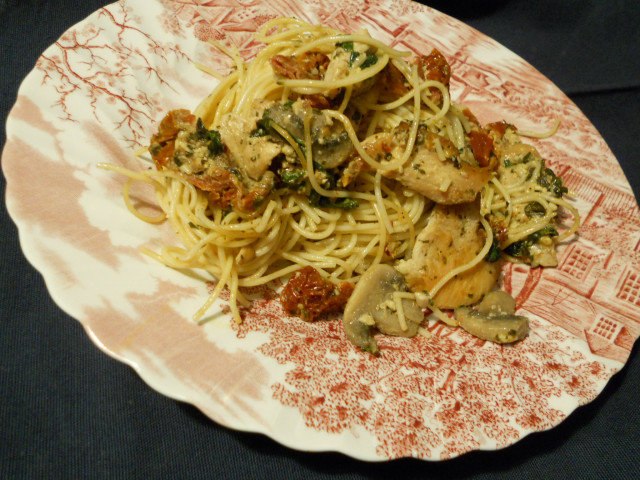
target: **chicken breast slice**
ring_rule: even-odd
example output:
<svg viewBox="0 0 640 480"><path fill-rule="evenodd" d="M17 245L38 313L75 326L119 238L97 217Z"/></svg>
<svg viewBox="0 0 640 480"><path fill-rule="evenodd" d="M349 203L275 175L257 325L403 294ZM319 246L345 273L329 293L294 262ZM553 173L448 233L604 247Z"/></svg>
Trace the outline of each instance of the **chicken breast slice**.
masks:
<svg viewBox="0 0 640 480"><path fill-rule="evenodd" d="M474 259L482 249L486 239L485 232L480 222L479 207L474 203L454 206L436 205L432 211L427 225L417 237L411 259L398 262L396 267L405 277L409 289L415 292L428 292L448 273ZM496 285L500 272L499 262L491 263L484 260L472 268L450 279L437 293L432 300L438 308L453 309L461 306L475 304Z"/></svg>
<svg viewBox="0 0 640 480"><path fill-rule="evenodd" d="M251 133L256 127L256 116L251 118L243 118L232 112L223 117L218 128L222 141L228 149L234 161L247 176L254 180L260 180L271 164L274 158L282 152L282 146L269 140L267 136L252 137Z"/></svg>
<svg viewBox="0 0 640 480"><path fill-rule="evenodd" d="M456 160L458 150L448 139L420 128L412 153L401 169L380 171L384 177L393 178L410 189L419 193L437 203L449 205L472 202L492 177L492 168L476 166ZM393 131L375 134L364 140L363 147L368 154L379 161L387 161L392 162L401 158L405 151L409 136L409 129L402 124ZM439 143L445 159L441 159L437 152L436 143Z"/></svg>

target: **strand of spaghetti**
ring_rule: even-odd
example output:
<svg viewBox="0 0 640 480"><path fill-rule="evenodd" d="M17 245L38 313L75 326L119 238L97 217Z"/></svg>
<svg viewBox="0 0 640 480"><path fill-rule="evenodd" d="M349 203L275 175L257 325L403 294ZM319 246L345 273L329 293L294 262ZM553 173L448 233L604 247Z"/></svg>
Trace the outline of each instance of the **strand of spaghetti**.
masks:
<svg viewBox="0 0 640 480"><path fill-rule="evenodd" d="M432 312L439 320L448 325L452 327L457 327L459 324L455 317L452 317L446 314L436 306L430 303L429 308Z"/></svg>
<svg viewBox="0 0 640 480"><path fill-rule="evenodd" d="M438 111L435 115L427 120L427 123L433 123L439 120L445 116L449 109L451 104L450 94L447 88L442 84L437 84L433 86L439 89L443 96L443 104L441 108L436 105L431 101L427 95L427 92L423 91L421 96L421 100L434 111Z"/></svg>
<svg viewBox="0 0 640 480"><path fill-rule="evenodd" d="M547 131L539 132L524 130L517 129L517 133L518 135L532 138L536 138L541 139L548 138L554 135L557 131L559 127L561 122L560 118L557 118L554 123L552 127Z"/></svg>
<svg viewBox="0 0 640 480"><path fill-rule="evenodd" d="M560 242L576 233L580 225L580 215L578 210L573 206L564 200L554 197L548 199L549 201L569 210L573 217L573 223L571 227L566 231L558 236L557 241Z"/></svg>
<svg viewBox="0 0 640 480"><path fill-rule="evenodd" d="M135 150L133 153L134 156L141 159L145 161L148 161L152 163L152 160L148 159L149 158L142 157L143 154L148 152L149 149L146 145ZM107 164L102 164L105 165Z"/></svg>
<svg viewBox="0 0 640 480"><path fill-rule="evenodd" d="M289 225L296 231L306 238L313 239L317 240L327 238L335 231L336 226L335 222L330 223L324 231L318 232L314 232L306 230L299 226L294 220L290 220Z"/></svg>
<svg viewBox="0 0 640 480"><path fill-rule="evenodd" d="M372 266L380 263L385 252L385 247L387 243L388 233L382 220L382 212L380 212L378 206L374 204L374 208L378 216L379 233L378 244L378 250L376 256L372 262Z"/></svg>
<svg viewBox="0 0 640 480"><path fill-rule="evenodd" d="M220 81L224 79L224 76L220 74L211 68L203 64L198 62L194 62L194 66L198 69L212 76L218 80Z"/></svg>
<svg viewBox="0 0 640 480"><path fill-rule="evenodd" d="M137 209L133 204L130 197L130 187L133 181L137 179L128 178L123 187L123 196L125 204L129 211L135 216L148 223L159 223L163 222L166 218L164 212L156 216L151 216L144 214Z"/></svg>
<svg viewBox="0 0 640 480"><path fill-rule="evenodd" d="M412 252L414 247L415 241L415 226L413 221L409 213L408 213L403 207L401 211L404 218L405 216L405 222L408 227L408 235L409 243L408 250Z"/></svg>
<svg viewBox="0 0 640 480"><path fill-rule="evenodd" d="M337 265L346 266L346 262L342 259L335 257L331 255L320 255L308 252L300 252L296 254L285 252L282 253L283 258L287 258L287 256L296 257L310 262L314 265L318 265L325 266L325 268L336 268Z"/></svg>
<svg viewBox="0 0 640 480"><path fill-rule="evenodd" d="M446 157L442 148L442 147L439 136L434 137L434 144L439 160L443 162L446 161Z"/></svg>
<svg viewBox="0 0 640 480"><path fill-rule="evenodd" d="M415 88L414 88L399 98L391 102L380 104L376 104L364 103L360 105L363 107L371 110L378 111L384 111L393 110L399 107L404 104L415 96ZM417 88L421 91L432 86L442 85L441 82L430 80L428 80L421 83Z"/></svg>
<svg viewBox="0 0 640 480"><path fill-rule="evenodd" d="M222 290L226 285L229 279L233 265L233 257L227 257L223 267L222 272L214 289L209 296L206 301L193 316L193 320L196 322L203 317L206 312L213 304L218 297Z"/></svg>
<svg viewBox="0 0 640 480"><path fill-rule="evenodd" d="M486 257L493 242L493 233L491 228L487 221L480 215L480 221L485 230L486 234L485 244L479 253L468 263L452 270L440 279L438 283L430 290L428 294L431 299L433 299L440 289L450 280L456 276L469 270L477 265Z"/></svg>
<svg viewBox="0 0 640 480"><path fill-rule="evenodd" d="M354 86L350 85L345 88L343 99L338 109L339 112L344 113L345 110L351 98L353 87Z"/></svg>
<svg viewBox="0 0 640 480"><path fill-rule="evenodd" d="M351 252L355 249L357 242L358 236L359 235L351 233L349 242L344 245L343 247L336 249L333 253L337 256L344 256Z"/></svg>
<svg viewBox="0 0 640 480"><path fill-rule="evenodd" d="M108 171L112 171L126 176L130 178L156 186L156 185L160 185L160 181L152 177L160 176L159 172L151 170L137 171L132 170L128 168L107 163L101 163L103 162L97 164L97 167Z"/></svg>
<svg viewBox="0 0 640 480"><path fill-rule="evenodd" d="M411 76L406 78L414 89L414 111L411 129L405 150L399 161L400 163L400 168L406 163L413 150L417 134L419 124L420 100L421 102L420 90L417 86L419 81L417 70L417 66L413 65L411 68Z"/></svg>
<svg viewBox="0 0 640 480"><path fill-rule="evenodd" d="M454 136L455 134L456 141L454 142L459 149L462 149L465 145L464 130L460 121L454 112L448 111L447 116L452 126Z"/></svg>
<svg viewBox="0 0 640 480"><path fill-rule="evenodd" d="M229 286L230 294L229 303L233 318L237 324L242 324L242 318L240 315L237 304L238 298L238 278L237 273L232 268L230 277Z"/></svg>
<svg viewBox="0 0 640 480"><path fill-rule="evenodd" d="M374 184L374 189L375 199L377 207L377 213L379 213L381 221L385 228L387 232L391 232L393 228L389 219L387 213L382 197L380 184L381 182L381 176L380 172L376 172Z"/></svg>
<svg viewBox="0 0 640 480"><path fill-rule="evenodd" d="M272 215L275 212L277 205L276 201L270 200L268 203L266 208L259 223L255 228L256 233L263 233L267 228L270 219Z"/></svg>
<svg viewBox="0 0 640 480"><path fill-rule="evenodd" d="M256 32L255 36L258 41L264 41L264 38L270 38L265 34L272 29L276 29L276 31L282 31L277 28L284 29L288 24L301 25L305 25L308 23L294 17L278 17L268 21Z"/></svg>
<svg viewBox="0 0 640 480"><path fill-rule="evenodd" d="M402 299L398 294L400 292L394 292L392 296L394 300L396 312L398 316L399 325L402 331L407 331L408 327L405 316L404 311Z"/></svg>
<svg viewBox="0 0 640 480"><path fill-rule="evenodd" d="M507 191L504 188L501 182L496 178L498 177L494 176L490 180L497 190L502 196L506 202L507 214L505 224L509 225L512 216L512 212L511 197Z"/></svg>
<svg viewBox="0 0 640 480"><path fill-rule="evenodd" d="M280 243L276 241L281 234L283 230L283 224L279 221L275 222L273 227L267 236L261 239L259 246L255 247L255 252L256 258L266 254L273 249L274 245Z"/></svg>
<svg viewBox="0 0 640 480"><path fill-rule="evenodd" d="M224 97L229 93L233 93L234 91L232 87L238 80L239 76L239 72L232 72L231 74L221 81L218 85L208 96L204 98L194 110L194 115L202 119L203 123L208 127L215 121L215 114L213 106L215 104L219 104L223 97Z"/></svg>
<svg viewBox="0 0 640 480"><path fill-rule="evenodd" d="M325 239L317 241L312 241L305 239L301 241L301 245L304 251L311 254L317 255L321 255L325 256L332 252L334 252L340 243L342 239L342 235L337 235L330 238Z"/></svg>
<svg viewBox="0 0 640 480"><path fill-rule="evenodd" d="M264 285L276 279L281 278L290 274L301 268L299 264L294 264L280 269L268 275L265 275L259 278L251 278L249 277L239 280L239 286L246 287L252 287L260 285ZM319 272L323 269L318 268ZM325 271L325 275L327 275Z"/></svg>

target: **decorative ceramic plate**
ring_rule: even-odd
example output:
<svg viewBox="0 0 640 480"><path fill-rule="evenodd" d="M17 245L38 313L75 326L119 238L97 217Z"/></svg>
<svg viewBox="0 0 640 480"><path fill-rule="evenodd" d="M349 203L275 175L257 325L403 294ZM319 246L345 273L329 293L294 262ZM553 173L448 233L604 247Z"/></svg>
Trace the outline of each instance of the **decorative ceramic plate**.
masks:
<svg viewBox="0 0 640 480"><path fill-rule="evenodd" d="M218 423L236 429L261 432L292 448L315 451L334 450L368 461L409 456L442 460L473 450L507 447L528 433L554 427L578 406L594 399L612 375L622 367L640 330L640 217L634 196L615 158L590 122L551 82L513 53L464 24L419 4L396 0L217 0L175 1L125 0L102 9L68 31L43 54L22 85L7 124L7 141L1 162L7 179L7 207L18 226L24 254L43 275L53 298L68 313L79 320L100 349L133 367L148 384L166 395L193 404ZM578 239L560 247L558 268L545 270L512 265L505 266L503 284L516 297L519 313L531 318L531 335L515 346L499 346L433 322L430 336L379 339L380 357L361 353L345 340L339 320L309 323L285 315L269 290L260 292L243 325L232 327L224 299L215 307L222 315L200 327L190 319L207 296L207 283L196 274L171 270L142 255L138 249L176 242L169 227L145 225L127 211L120 196L124 178L96 167L99 161L146 169L131 153L147 142L158 120L171 108L192 108L215 86L216 80L195 67L196 61L224 73L229 61L202 41L210 39L236 44L247 60L261 47L251 36L265 21L280 16L294 16L347 31L365 27L376 38L396 48L425 53L436 46L453 65L452 98L470 107L483 123L504 119L525 129L543 129L560 116L563 124L553 138L533 142L572 191L583 222ZM139 201L152 200L149 192L139 191Z"/></svg>

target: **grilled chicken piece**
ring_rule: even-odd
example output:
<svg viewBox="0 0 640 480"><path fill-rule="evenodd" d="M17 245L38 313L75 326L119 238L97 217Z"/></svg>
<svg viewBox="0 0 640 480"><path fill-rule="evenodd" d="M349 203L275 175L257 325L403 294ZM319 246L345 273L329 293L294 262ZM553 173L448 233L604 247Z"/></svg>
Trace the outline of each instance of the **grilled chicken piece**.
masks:
<svg viewBox="0 0 640 480"><path fill-rule="evenodd" d="M436 205L431 213L428 224L418 235L411 259L398 262L397 268L406 278L407 284L413 292L429 291L450 271L471 261L481 250L485 242L485 233L480 223L478 205L474 203L455 206ZM451 309L476 303L495 286L500 272L499 264L483 260L473 268L454 277L441 288L432 300L438 308Z"/></svg>
<svg viewBox="0 0 640 480"><path fill-rule="evenodd" d="M224 116L218 128L223 142L226 146L238 167L249 177L254 180L260 180L271 164L274 158L282 152L282 145L272 142L267 136L251 137L251 132L256 129L256 120L252 118L243 118L231 113Z"/></svg>
<svg viewBox="0 0 640 480"><path fill-rule="evenodd" d="M492 177L492 169L488 167L481 167L457 160L458 149L447 139L420 127L412 153L401 169L381 171L383 176L396 179L400 183L437 203L449 205L472 202ZM376 160L392 162L403 156L409 136L408 124L401 124L391 132L384 132L372 135L363 142L364 150ZM444 162L438 155L436 147L438 141L445 157Z"/></svg>

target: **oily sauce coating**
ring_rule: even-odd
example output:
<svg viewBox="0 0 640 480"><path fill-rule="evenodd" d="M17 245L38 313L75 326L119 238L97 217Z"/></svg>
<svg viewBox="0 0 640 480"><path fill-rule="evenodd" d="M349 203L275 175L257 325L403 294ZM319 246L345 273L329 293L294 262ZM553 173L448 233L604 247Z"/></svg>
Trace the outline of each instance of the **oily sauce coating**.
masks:
<svg viewBox="0 0 640 480"><path fill-rule="evenodd" d="M349 298L354 288L353 284L346 281L336 285L329 281L324 280L316 269L310 266L306 266L294 274L282 291L280 299L284 309L290 314L301 316L304 321L312 321L326 314L341 312Z"/></svg>

